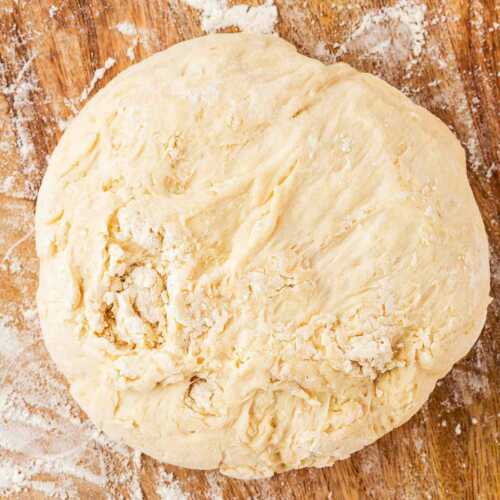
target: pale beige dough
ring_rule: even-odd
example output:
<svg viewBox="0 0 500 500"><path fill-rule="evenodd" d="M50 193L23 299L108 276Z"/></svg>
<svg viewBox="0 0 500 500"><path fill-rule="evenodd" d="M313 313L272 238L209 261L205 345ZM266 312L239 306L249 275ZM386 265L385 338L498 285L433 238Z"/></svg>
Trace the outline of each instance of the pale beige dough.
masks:
<svg viewBox="0 0 500 500"><path fill-rule="evenodd" d="M353 453L409 419L427 399L434 386L472 346L484 324L489 297L488 245L485 230L466 177L464 152L446 125L384 82L341 63L328 66L298 54L292 46L275 36L233 34L209 36L176 45L123 72L92 99L70 125L52 156L38 199L36 219L37 248L40 259L39 310L47 349L71 384L72 394L95 423L109 435L166 462L190 468L219 469L225 474L243 478L265 477L288 469L326 466Z"/></svg>

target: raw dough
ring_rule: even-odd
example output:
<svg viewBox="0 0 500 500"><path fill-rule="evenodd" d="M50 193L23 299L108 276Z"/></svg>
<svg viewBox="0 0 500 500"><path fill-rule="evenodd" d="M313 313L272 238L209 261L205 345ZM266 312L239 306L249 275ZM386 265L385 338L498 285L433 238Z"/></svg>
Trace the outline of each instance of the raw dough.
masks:
<svg viewBox="0 0 500 500"><path fill-rule="evenodd" d="M39 308L47 349L70 382L72 394L95 423L108 434L163 461L190 468L213 469L241 478L255 478L294 468L326 466L353 453L409 419L423 405L437 381L470 349L482 329L489 300L488 240L466 176L464 150L443 123L384 82L341 63L329 66L298 54L293 46L274 36L233 34L208 36L174 46L123 72L91 100L73 121L54 152L38 198L36 222L37 249L40 260Z"/></svg>

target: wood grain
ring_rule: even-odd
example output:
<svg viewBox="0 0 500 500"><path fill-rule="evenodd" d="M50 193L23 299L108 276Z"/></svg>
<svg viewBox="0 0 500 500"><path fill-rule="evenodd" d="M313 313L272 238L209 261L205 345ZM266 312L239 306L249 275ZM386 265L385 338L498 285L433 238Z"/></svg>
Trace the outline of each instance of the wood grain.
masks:
<svg viewBox="0 0 500 500"><path fill-rule="evenodd" d="M500 436L499 357L500 246L499 117L498 57L500 52L498 18L500 6L493 0L426 0L426 23L422 53L416 56L411 47L411 33L402 32L390 19L375 25L381 35L388 35L394 48L377 55L368 32L351 40L363 17L386 8L407 6L413 2L292 0L274 0L279 12L277 31L306 55L320 57L325 63L333 62L339 52L344 60L359 69L379 75L445 121L457 135L468 151L468 175L490 238L493 300L483 334L474 348L435 389L428 403L411 421L349 459L325 469L290 472L268 480L244 482L217 475L164 466L145 456L141 465L140 485L145 498L157 498L156 477L160 468L173 473L183 491L195 499L214 497L219 490L223 498L324 499L500 499ZM0 167L0 281L1 285L0 314L9 314L18 327L36 340L40 332L25 329L21 312L34 303L36 272L32 226L35 199L46 165L46 159L58 141L64 124L85 104L80 97L109 56L117 61L96 84L96 90L131 63L130 54L138 61L181 40L201 35L199 13L179 0L53 0L0 0ZM106 498L104 489L78 482L79 498ZM125 36L114 27L125 20L137 26L138 37ZM27 490L13 494L13 498L44 498L44 493ZM15 256L21 269L13 273L11 257ZM120 492L130 498L126 484ZM245 1L249 5L259 5L259 1Z"/></svg>

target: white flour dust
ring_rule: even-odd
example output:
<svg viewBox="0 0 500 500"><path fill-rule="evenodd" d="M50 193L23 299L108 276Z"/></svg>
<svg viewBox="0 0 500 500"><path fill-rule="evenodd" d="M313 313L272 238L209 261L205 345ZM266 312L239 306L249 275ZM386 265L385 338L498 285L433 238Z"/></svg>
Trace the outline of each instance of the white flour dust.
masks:
<svg viewBox="0 0 500 500"><path fill-rule="evenodd" d="M179 482L174 478L173 474L161 469L160 470L157 483L156 492L161 500L185 500L189 499L189 495L184 492L181 487Z"/></svg>
<svg viewBox="0 0 500 500"><path fill-rule="evenodd" d="M116 29L122 34L126 36L132 37L137 35L137 30L135 25L130 22L126 21L119 23L116 25Z"/></svg>
<svg viewBox="0 0 500 500"><path fill-rule="evenodd" d="M223 500L223 493L222 488L219 482L216 474L211 472L206 474L206 478L208 483L209 488L208 493L210 500Z"/></svg>
<svg viewBox="0 0 500 500"><path fill-rule="evenodd" d="M12 325L13 319L9 316L5 315L0 317L0 336L3 347L0 352L0 356L5 360L9 361L13 359L23 350L23 346L18 337L18 332Z"/></svg>
<svg viewBox="0 0 500 500"><path fill-rule="evenodd" d="M319 40L313 50L314 56L326 63L338 62L348 58L354 58L362 68L364 63L375 64L375 68L370 66L371 71L399 87L407 96L435 112L440 109L446 111L452 105L455 109L454 116L456 129L451 128L460 137L467 152L470 167L477 173L485 174L487 179L493 177L500 167L496 163L485 164L477 130L474 124L474 115L478 110L479 99L476 97L468 98L458 63L453 49L443 51L430 35L430 30L435 30L449 23L456 23L461 19L457 14L446 10L446 5L439 6L431 13L425 3L419 0L400 0L392 6L373 9L362 15L352 31L341 41L327 44L324 40ZM478 39L480 48L486 35L481 3L474 0L471 4L471 17L472 35ZM433 75L436 71L444 73L445 79L435 78L422 88L411 84L416 77L420 80L428 72ZM354 10L354 4L336 6L337 10ZM429 98L429 88L433 91ZM340 23L345 26L345 20Z"/></svg>
<svg viewBox="0 0 500 500"><path fill-rule="evenodd" d="M96 70L89 84L82 92L79 98L80 102L84 102L89 96L91 94L97 83L97 82L103 78L107 70L111 68L116 64L116 60L110 57L105 60L104 66Z"/></svg>
<svg viewBox="0 0 500 500"><path fill-rule="evenodd" d="M37 166L36 152L31 132L29 127L36 114L33 98L34 94L40 91L37 78L32 66L37 53L30 53L24 61L20 61L21 65L12 84L0 86L0 93L11 102L12 110L12 115L9 128L4 128L0 140L0 150L5 153L9 153L13 142L15 145L17 153L22 165L22 169L13 175L3 178L0 182L0 192L19 198L32 199L36 198L36 190L31 178L25 175L21 183L16 181L24 174L32 174L36 172ZM0 79L3 75L2 67L0 68ZM0 161L0 169L4 162Z"/></svg>
<svg viewBox="0 0 500 500"><path fill-rule="evenodd" d="M32 229L8 248L5 252L0 262L0 269L5 269L9 260L12 260L12 255L16 248L22 244L27 240L32 237L34 233L33 227ZM9 270L11 266L9 263Z"/></svg>
<svg viewBox="0 0 500 500"><path fill-rule="evenodd" d="M3 94L6 96L12 96L13 100L13 106L17 116L14 123L16 129L18 141L18 151L23 162L28 162L34 151L34 147L28 132L24 127L29 118L25 115L26 108L31 104L30 99L30 94L38 89L36 77L31 71L31 66L36 55L32 54L24 63L16 78L15 82L8 86L3 88Z"/></svg>
<svg viewBox="0 0 500 500"><path fill-rule="evenodd" d="M424 48L427 34L426 29L426 16L427 8L425 4L406 0L401 0L393 6L374 9L362 16L356 27L347 37L344 41L333 43L333 51L328 50L324 41L319 41L314 52L316 56L328 62L338 61L347 54L355 52L363 58L390 58L396 61L406 63L408 67L415 65Z"/></svg>
<svg viewBox="0 0 500 500"><path fill-rule="evenodd" d="M157 33L150 29L138 28L136 25L129 21L122 21L115 26L115 29L122 35L131 41L131 43L127 49L126 53L127 57L130 61L135 61L136 57L136 49L140 43L149 53L151 50L151 44L159 45Z"/></svg>
<svg viewBox="0 0 500 500"><path fill-rule="evenodd" d="M264 4L257 6L249 6L244 4L240 4L233 6L229 6L228 0L183 0L186 4L201 12L201 27L207 33L215 32L219 30L231 27L236 27L244 32L250 32L268 34L273 32L277 21L278 11L272 0L266 0Z"/></svg>
<svg viewBox="0 0 500 500"><path fill-rule="evenodd" d="M9 318L3 317L0 322L0 333L2 340L0 355L0 496L24 492L39 492L55 498L83 498L82 487L90 491L97 487L107 492L110 498L127 498L142 500L143 495L140 483L142 468L142 455L110 440L100 432L87 420L69 394L66 383L49 359L41 341L37 341L23 348L23 333L12 326ZM159 472L158 491L161 498L172 500L183 500L188 498L172 474Z"/></svg>
<svg viewBox="0 0 500 500"><path fill-rule="evenodd" d="M115 27L118 31L120 33L126 37L133 37L132 43L127 50L127 56L130 61L135 61L135 49L138 45L139 39L136 26L130 22L125 21L116 25Z"/></svg>

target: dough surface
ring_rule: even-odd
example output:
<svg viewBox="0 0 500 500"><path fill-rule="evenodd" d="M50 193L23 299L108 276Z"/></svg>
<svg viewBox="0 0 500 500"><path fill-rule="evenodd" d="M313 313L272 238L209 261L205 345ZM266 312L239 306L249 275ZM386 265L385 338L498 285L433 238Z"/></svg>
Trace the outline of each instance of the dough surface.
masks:
<svg viewBox="0 0 500 500"><path fill-rule="evenodd" d="M265 477L281 471L309 466L322 467L346 457L408 420L424 404L435 384L470 349L482 329L489 300L488 240L466 176L464 152L445 124L382 81L343 64L328 66L298 54L293 46L272 35L212 35L179 44L124 71L93 98L70 125L53 154L38 198L36 220L37 251L41 262L38 302L44 338L49 352L70 383L72 394L91 418L105 433L165 462L191 468L220 469L223 474L243 478Z"/></svg>

